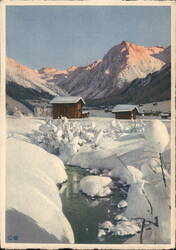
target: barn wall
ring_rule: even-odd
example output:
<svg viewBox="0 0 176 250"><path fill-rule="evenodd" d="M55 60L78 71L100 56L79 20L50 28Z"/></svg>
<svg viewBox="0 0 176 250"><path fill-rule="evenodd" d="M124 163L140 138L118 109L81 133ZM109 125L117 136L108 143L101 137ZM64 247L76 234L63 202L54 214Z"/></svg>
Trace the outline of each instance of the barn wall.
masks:
<svg viewBox="0 0 176 250"><path fill-rule="evenodd" d="M83 106L82 102L79 102L75 104L53 104L53 119L57 119L60 115L61 116L69 118L81 118L82 116L82 106Z"/></svg>
<svg viewBox="0 0 176 250"><path fill-rule="evenodd" d="M134 111L119 112L116 112L115 115L116 119L131 119L132 117L133 114L133 119L136 119L137 112L138 113L136 109L132 110Z"/></svg>
<svg viewBox="0 0 176 250"><path fill-rule="evenodd" d="M115 112L116 119L131 119L131 112L117 112L116 114Z"/></svg>

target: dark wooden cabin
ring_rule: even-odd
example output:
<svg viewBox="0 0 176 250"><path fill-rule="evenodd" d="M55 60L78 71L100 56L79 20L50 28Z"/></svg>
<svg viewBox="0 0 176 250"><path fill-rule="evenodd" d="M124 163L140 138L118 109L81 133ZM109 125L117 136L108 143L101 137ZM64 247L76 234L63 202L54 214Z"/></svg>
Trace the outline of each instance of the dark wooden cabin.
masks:
<svg viewBox="0 0 176 250"><path fill-rule="evenodd" d="M116 105L111 112L115 114L115 118L118 119L133 119L135 120L137 115L140 113L138 107L135 105L124 105L118 104L120 105Z"/></svg>
<svg viewBox="0 0 176 250"><path fill-rule="evenodd" d="M52 105L52 109L53 119L58 119L59 117L76 118L82 118L83 116L82 110L83 106L85 103L82 97L68 96L65 97L57 96L50 102Z"/></svg>

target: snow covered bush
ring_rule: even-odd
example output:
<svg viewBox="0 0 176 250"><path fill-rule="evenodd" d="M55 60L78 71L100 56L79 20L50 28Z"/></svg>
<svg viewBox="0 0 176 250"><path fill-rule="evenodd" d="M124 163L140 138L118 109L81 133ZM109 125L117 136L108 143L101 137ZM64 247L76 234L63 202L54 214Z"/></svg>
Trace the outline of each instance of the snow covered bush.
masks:
<svg viewBox="0 0 176 250"><path fill-rule="evenodd" d="M116 139L125 134L143 134L145 125L142 120L131 120L130 122L128 121L123 121L123 122L119 120L115 119L110 122L110 128L111 129L107 130L107 135L112 137L112 138Z"/></svg>
<svg viewBox="0 0 176 250"><path fill-rule="evenodd" d="M104 139L103 137L104 133L101 129L97 129L94 122L70 121L64 117L63 118L56 120L47 119L46 122L39 127L39 131L34 131L34 133L31 137L33 142L43 148L49 152L59 155L61 159L68 163L73 156L80 151L81 147L86 144L90 144L94 148L99 147L101 143Z"/></svg>

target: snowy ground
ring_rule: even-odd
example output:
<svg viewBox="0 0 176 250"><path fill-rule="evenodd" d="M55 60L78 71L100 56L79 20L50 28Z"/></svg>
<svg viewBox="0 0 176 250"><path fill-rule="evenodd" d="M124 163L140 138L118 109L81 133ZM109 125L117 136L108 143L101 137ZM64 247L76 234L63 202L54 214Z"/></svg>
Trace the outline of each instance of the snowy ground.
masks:
<svg viewBox="0 0 176 250"><path fill-rule="evenodd" d="M8 147L10 151L8 158L8 170L7 181L11 178L14 180L14 185L9 185L7 192L7 197L9 197L7 204L7 211L10 211L11 207L18 213L22 213L36 221L45 230L59 241L70 242L75 241L68 220L64 217L59 197L57 198L56 184L63 181L57 179L61 170L63 174L63 167L62 162L58 160L58 174L49 174L57 168L46 159L50 158L55 162L57 158L53 154L57 155L66 164L75 165L84 168L88 168L95 173L97 169L103 170L103 176L107 178L104 186L98 182L89 178L89 181L82 180L82 191L92 196L103 195L111 192L109 184L112 180L120 179L124 185L129 185L128 198L128 205L123 215L127 217L127 221L119 220L116 224L104 223L110 225L107 230L105 226L100 227L98 235L105 237L110 234L123 236L128 235L136 235L141 231L142 225L142 221L145 219L143 234L146 243L170 243L170 191L169 187L170 183L170 146L168 132L170 133L170 121L167 120L163 123L157 120L152 121L148 119L143 121L119 121L109 117L110 113L101 113L107 117L98 117L99 113L95 112L90 118L82 120L45 120L28 117L16 118L8 117L7 121ZM28 175L32 177L27 184L36 188L42 202L46 199L49 205L49 217L47 223L44 216L36 217L42 207L38 204L32 208L21 205L23 199L27 199L27 188L24 192L20 191L25 179ZM55 214L56 207L60 213L63 222L59 232L56 226L58 219ZM48 188L44 185L42 175L49 176L47 184ZM35 155L34 158L35 168L33 162L29 162L32 158L30 151ZM42 171L41 176L36 179L36 171ZM36 197L36 191L30 193L31 197ZM62 230L65 226L66 230L65 237ZM24 169L22 168L21 161L26 165ZM154 229L149 229L151 222ZM42 169L43 163L47 168ZM17 197L15 191L21 195ZM57 222L52 226L52 221ZM31 164L32 171L29 174ZM12 159L16 154L18 157ZM14 197L10 203L11 196ZM147 238L149 233L151 239ZM62 167L59 169L60 163ZM41 202L41 206L45 204ZM135 204L139 204L137 208Z"/></svg>

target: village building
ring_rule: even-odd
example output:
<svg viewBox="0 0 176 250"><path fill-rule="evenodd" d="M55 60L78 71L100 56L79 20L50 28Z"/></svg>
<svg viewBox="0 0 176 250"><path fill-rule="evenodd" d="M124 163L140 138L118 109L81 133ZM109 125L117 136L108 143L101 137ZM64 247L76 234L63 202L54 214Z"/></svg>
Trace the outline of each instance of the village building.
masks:
<svg viewBox="0 0 176 250"><path fill-rule="evenodd" d="M50 102L52 105L52 113L53 119L57 119L58 117L77 118L82 118L89 114L83 114L82 110L85 103L82 97L72 96L57 96Z"/></svg>
<svg viewBox="0 0 176 250"><path fill-rule="evenodd" d="M160 115L162 119L168 119L170 115L168 115L170 114L166 112L162 112Z"/></svg>
<svg viewBox="0 0 176 250"><path fill-rule="evenodd" d="M111 112L115 114L115 118L118 119L136 119L136 116L141 113L140 112L138 107L139 106L135 105L120 104L116 105Z"/></svg>

